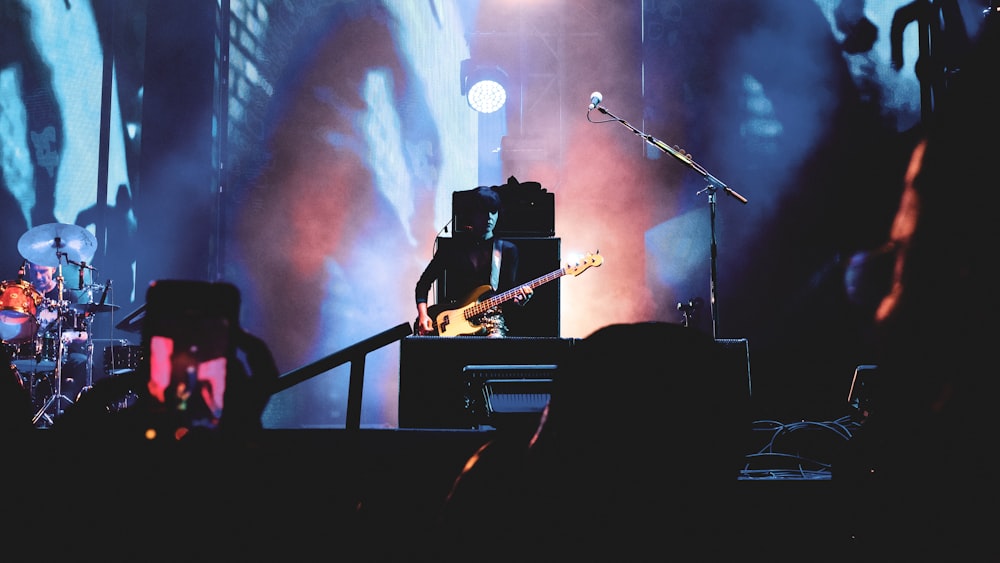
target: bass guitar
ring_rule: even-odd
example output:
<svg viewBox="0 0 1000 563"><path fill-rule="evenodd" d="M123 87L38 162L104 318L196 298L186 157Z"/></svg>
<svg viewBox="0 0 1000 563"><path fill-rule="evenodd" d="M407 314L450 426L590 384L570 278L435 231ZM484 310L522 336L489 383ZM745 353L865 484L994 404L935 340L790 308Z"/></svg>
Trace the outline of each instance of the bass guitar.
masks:
<svg viewBox="0 0 1000 563"><path fill-rule="evenodd" d="M478 286L460 305L448 304L433 305L428 307L428 315L433 319L434 331L427 333L419 331L416 322L414 333L430 336L452 337L476 335L484 332L483 314L515 298L525 285L533 289L566 275L577 276L591 267L599 267L603 262L603 257L596 253L589 253L579 261L539 277L531 281L499 294L491 296L492 287L488 285Z"/></svg>

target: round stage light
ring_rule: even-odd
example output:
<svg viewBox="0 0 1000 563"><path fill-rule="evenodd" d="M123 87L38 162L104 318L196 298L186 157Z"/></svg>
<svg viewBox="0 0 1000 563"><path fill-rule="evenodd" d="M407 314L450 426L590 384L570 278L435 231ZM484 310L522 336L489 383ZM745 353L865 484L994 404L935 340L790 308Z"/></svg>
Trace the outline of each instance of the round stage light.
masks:
<svg viewBox="0 0 1000 563"><path fill-rule="evenodd" d="M477 68L467 78L468 89L467 94L467 100L471 108L481 113L493 113L502 108L506 102L507 96L505 85L507 75L497 67Z"/></svg>

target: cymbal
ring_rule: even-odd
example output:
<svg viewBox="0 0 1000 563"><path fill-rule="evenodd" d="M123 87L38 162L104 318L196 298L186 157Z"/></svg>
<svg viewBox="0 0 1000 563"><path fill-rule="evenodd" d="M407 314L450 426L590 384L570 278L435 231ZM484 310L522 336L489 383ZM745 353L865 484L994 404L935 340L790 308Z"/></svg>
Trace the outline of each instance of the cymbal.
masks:
<svg viewBox="0 0 1000 563"><path fill-rule="evenodd" d="M120 307L116 305L107 303L103 304L95 303L75 303L70 305L70 308L85 313L96 313L113 311L119 309Z"/></svg>
<svg viewBox="0 0 1000 563"><path fill-rule="evenodd" d="M142 332L141 331L146 312L146 305L143 304L131 312L114 327L118 329L129 332L136 333Z"/></svg>
<svg viewBox="0 0 1000 563"><path fill-rule="evenodd" d="M96 237L84 228L75 225L55 223L50 223L37 226L29 230L21 236L18 242L18 250L23 257L33 263L46 266L54 267L59 265L64 255L68 260L76 263L89 262L95 256L97 242Z"/></svg>

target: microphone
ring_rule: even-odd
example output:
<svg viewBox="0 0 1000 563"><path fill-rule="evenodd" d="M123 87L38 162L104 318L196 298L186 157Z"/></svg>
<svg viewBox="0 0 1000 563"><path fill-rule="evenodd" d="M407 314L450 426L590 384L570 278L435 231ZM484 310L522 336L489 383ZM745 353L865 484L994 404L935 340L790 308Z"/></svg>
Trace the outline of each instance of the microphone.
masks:
<svg viewBox="0 0 1000 563"><path fill-rule="evenodd" d="M79 290L82 290L84 287L84 271L87 266L85 261L81 261L79 269Z"/></svg>
<svg viewBox="0 0 1000 563"><path fill-rule="evenodd" d="M104 287L97 307L99 308L104 305L110 288L112 284L112 280L108 279Z"/></svg>
<svg viewBox="0 0 1000 563"><path fill-rule="evenodd" d="M603 99L601 92L596 91L591 94L590 98L590 102L589 109L594 109L600 104Z"/></svg>

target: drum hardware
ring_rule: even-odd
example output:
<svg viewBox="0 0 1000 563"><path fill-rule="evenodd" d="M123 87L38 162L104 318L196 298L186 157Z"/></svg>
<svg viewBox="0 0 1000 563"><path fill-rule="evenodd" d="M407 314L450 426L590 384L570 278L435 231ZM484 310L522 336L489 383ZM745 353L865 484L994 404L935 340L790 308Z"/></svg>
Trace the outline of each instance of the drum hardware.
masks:
<svg viewBox="0 0 1000 563"><path fill-rule="evenodd" d="M120 307L112 304L106 304L100 305L95 303L91 304L83 303L70 304L70 308L76 311L90 314L100 312L108 312L116 310Z"/></svg>
<svg viewBox="0 0 1000 563"><path fill-rule="evenodd" d="M59 352L59 335L50 329L46 323L52 323L64 311L68 311L68 302L62 302L52 299L41 299L34 310L35 314L28 318L14 331L10 330L11 326L7 324L0 324L0 331L4 335L2 346L10 362L12 370L30 397L32 409L39 408L53 393L53 385L52 378ZM23 286L19 283L14 286L27 295L38 292L31 286ZM63 334L63 339L79 337L80 332L71 331ZM45 423L52 423L52 418L45 414ZM3 323L9 322L12 317L8 315Z"/></svg>
<svg viewBox="0 0 1000 563"><path fill-rule="evenodd" d="M112 285L112 280L108 279L104 284L91 284L81 294L77 302L70 307L85 319L87 324L87 333L91 334L91 325L94 314L106 312L112 312L118 309L118 306L108 302L109 295ZM89 390L93 383L94 340L88 340L87 353L87 384L84 390Z"/></svg>
<svg viewBox="0 0 1000 563"><path fill-rule="evenodd" d="M32 423L37 424L42 420L48 424L75 400L64 395L63 380L63 363L72 342L76 340L86 340L87 356L86 380L80 394L92 387L93 344L90 337L94 313L115 310L116 306L104 303L110 281L103 287L104 291L99 306L92 303L70 303L64 300L65 283L62 266L64 262L77 266L79 275L79 290L84 291L84 275L86 270L97 272L88 262L93 259L97 249L97 238L84 228L76 225L50 223L31 228L18 239L18 251L28 261L41 266L57 267L56 284L59 297L55 300L44 299L30 283L24 281L24 265L16 283L4 282L0 299L10 291L0 314L0 335L5 343L24 346L24 350L18 349L16 356L34 353L34 363L27 357L15 358L14 367L18 370L17 359L23 360L25 370L32 370L32 388L49 376L56 378L53 385L50 379L51 394L33 417ZM47 311L58 313L39 335L39 314ZM49 365L50 358L54 358L54 365ZM21 331L21 324L29 325ZM54 415L48 412L54 406ZM43 371L51 367L51 372Z"/></svg>
<svg viewBox="0 0 1000 563"><path fill-rule="evenodd" d="M105 284L92 284L88 286L82 291L77 303L70 306L77 311L88 314L103 312L111 312L119 309L119 306L113 304L108 302L109 292L113 281L109 279ZM95 300L95 291L97 296Z"/></svg>
<svg viewBox="0 0 1000 563"><path fill-rule="evenodd" d="M125 332L140 333L142 329L142 325L146 312L146 305L144 303L131 312L114 327Z"/></svg>
<svg viewBox="0 0 1000 563"><path fill-rule="evenodd" d="M55 416L62 414L64 402L67 406L73 404L73 400L63 395L62 382L62 365L64 352L63 329L64 314L59 314L54 322L56 338L56 362L54 371L55 387L53 393L32 418L32 424L38 424L40 420L44 419L46 423L51 424L54 420L47 412L50 407L55 406ZM63 303L64 279L62 273L61 261L57 267L57 274L56 279L58 291L58 302Z"/></svg>

